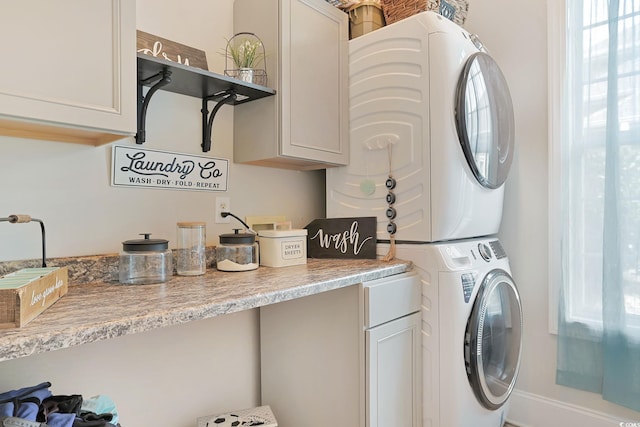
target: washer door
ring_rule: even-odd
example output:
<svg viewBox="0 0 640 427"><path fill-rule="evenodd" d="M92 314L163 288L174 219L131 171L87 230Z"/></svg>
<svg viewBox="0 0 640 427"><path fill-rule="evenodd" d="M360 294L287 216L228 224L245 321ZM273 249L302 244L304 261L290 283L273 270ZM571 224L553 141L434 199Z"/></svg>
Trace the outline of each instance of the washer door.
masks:
<svg viewBox="0 0 640 427"><path fill-rule="evenodd" d="M464 154L475 177L482 186L491 189L499 188L507 178L513 157L515 129L513 107L507 83L496 62L485 52L477 52L468 59L458 82L455 114L457 131Z"/></svg>
<svg viewBox="0 0 640 427"><path fill-rule="evenodd" d="M465 359L468 377L472 388L480 403L488 409L495 410L505 403L512 391L517 377L520 362L522 341L522 315L520 299L517 289L510 275L502 269L495 269L487 274L481 284L467 326L465 337Z"/></svg>

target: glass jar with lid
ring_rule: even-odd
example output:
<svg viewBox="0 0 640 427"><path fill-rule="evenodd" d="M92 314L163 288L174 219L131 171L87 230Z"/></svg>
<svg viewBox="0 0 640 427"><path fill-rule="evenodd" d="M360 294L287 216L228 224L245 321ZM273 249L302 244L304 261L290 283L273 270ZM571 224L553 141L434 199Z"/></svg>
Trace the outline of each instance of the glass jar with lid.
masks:
<svg viewBox="0 0 640 427"><path fill-rule="evenodd" d="M145 284L160 283L168 281L171 277L173 273L173 266L172 253L168 246L168 240L162 239L150 239L150 233L143 233L144 239L127 240L123 242L123 247L119 259L119 282L125 284Z"/></svg>
<svg viewBox="0 0 640 427"><path fill-rule="evenodd" d="M257 269L259 265L259 250L258 245L255 240L256 235L252 233L240 233L238 229L234 229L234 233L224 234L220 235L220 244L216 249L216 253L217 269L223 271L245 271Z"/></svg>

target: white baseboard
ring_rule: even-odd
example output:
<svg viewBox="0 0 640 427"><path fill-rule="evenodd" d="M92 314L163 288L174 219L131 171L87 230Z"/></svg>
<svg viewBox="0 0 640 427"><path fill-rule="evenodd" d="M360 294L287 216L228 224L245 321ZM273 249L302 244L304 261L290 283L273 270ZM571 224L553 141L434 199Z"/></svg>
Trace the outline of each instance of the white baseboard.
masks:
<svg viewBox="0 0 640 427"><path fill-rule="evenodd" d="M511 402L507 419L508 422L520 427L556 427L569 426L592 427L618 427L623 420L612 417L610 415L542 396L529 393L515 389L511 397Z"/></svg>

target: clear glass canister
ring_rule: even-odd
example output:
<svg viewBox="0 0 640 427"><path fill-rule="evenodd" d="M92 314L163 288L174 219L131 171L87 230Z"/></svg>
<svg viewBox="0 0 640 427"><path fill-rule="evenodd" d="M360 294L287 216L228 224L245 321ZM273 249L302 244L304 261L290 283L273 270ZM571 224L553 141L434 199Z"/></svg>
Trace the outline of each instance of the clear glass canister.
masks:
<svg viewBox="0 0 640 427"><path fill-rule="evenodd" d="M257 269L259 265L259 252L258 245L255 241L255 234L249 233L239 233L239 230L235 229L233 234L224 234L220 235L220 244L216 249L216 253L217 269L223 271L245 271Z"/></svg>
<svg viewBox="0 0 640 427"><path fill-rule="evenodd" d="M195 275L203 275L206 271L206 222L177 222L177 249L176 270L178 275L184 275L188 276Z"/></svg>
<svg viewBox="0 0 640 427"><path fill-rule="evenodd" d="M173 266L172 253L168 246L169 241L162 239L150 239L150 234L144 233L144 239L130 240L123 242L123 248L120 254L119 265L119 282L125 284L143 284L160 283L168 281L173 273Z"/></svg>

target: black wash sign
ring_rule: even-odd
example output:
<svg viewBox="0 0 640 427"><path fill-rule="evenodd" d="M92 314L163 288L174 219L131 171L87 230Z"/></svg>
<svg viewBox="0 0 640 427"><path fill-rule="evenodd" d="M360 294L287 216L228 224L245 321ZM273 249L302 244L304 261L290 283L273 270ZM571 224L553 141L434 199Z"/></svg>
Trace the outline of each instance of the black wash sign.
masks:
<svg viewBox="0 0 640 427"><path fill-rule="evenodd" d="M352 218L340 218L316 219L305 227L308 231L307 240L307 258L314 258L370 259L376 259L376 217L354 217Z"/></svg>

